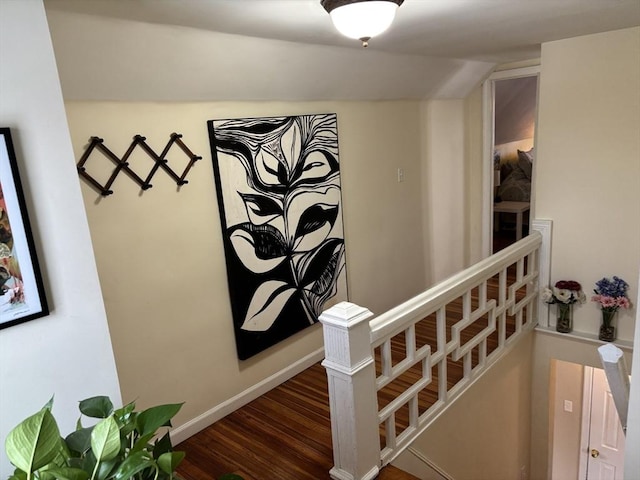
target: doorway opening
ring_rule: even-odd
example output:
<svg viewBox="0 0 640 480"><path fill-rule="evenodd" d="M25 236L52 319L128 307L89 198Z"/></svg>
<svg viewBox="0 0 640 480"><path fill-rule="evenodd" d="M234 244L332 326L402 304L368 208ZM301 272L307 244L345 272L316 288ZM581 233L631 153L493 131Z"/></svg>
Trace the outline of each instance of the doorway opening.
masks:
<svg viewBox="0 0 640 480"><path fill-rule="evenodd" d="M550 383L550 416L552 429L551 462L552 479L576 478L582 480L623 480L625 438L603 369L552 359Z"/></svg>
<svg viewBox="0 0 640 480"><path fill-rule="evenodd" d="M533 193L533 171L535 163L535 131L537 115L539 67L529 67L521 69L502 71L493 74L484 84L484 162L483 255L487 256L498 251L520 239L528 233L528 229Z"/></svg>

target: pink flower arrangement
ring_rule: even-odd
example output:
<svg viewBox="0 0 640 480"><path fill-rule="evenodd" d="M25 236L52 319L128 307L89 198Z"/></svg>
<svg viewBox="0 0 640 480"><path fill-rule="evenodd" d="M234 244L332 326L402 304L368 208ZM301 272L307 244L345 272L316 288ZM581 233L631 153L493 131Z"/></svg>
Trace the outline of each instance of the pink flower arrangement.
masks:
<svg viewBox="0 0 640 480"><path fill-rule="evenodd" d="M630 302L628 298L624 297L611 297L597 294L592 296L591 300L600 304L603 309L612 309L616 310L620 308L625 308L625 309L630 307Z"/></svg>
<svg viewBox="0 0 640 480"><path fill-rule="evenodd" d="M627 293L628 285L625 281L618 277L614 276L612 280L604 278L597 282L596 283L595 295L592 296L591 300L599 304L603 311L611 312L615 312L620 308L630 308L631 305Z"/></svg>

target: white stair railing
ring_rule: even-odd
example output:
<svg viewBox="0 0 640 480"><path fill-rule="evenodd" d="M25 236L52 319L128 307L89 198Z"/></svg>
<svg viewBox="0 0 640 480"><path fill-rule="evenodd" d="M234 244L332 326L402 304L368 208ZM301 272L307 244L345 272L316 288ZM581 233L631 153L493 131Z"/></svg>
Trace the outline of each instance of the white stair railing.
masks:
<svg viewBox="0 0 640 480"><path fill-rule="evenodd" d="M612 344L606 344L598 348L598 351L614 402L624 434L626 435L630 392L630 385L629 374L622 350Z"/></svg>
<svg viewBox="0 0 640 480"><path fill-rule="evenodd" d="M337 480L366 480L376 478L380 468L392 461L492 364L507 353L515 343L535 326L539 286L539 252L543 236L535 230L529 236L381 315L372 319L373 314L365 308L346 302L333 306L321 315L325 341L325 366L328 376L334 459L331 477Z"/></svg>

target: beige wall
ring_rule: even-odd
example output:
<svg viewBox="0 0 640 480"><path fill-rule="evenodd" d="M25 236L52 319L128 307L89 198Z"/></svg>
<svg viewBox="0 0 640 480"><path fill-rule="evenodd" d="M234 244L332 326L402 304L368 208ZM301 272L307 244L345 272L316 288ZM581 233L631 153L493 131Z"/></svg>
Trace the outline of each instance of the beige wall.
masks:
<svg viewBox="0 0 640 480"><path fill-rule="evenodd" d="M552 279L571 278L581 281L586 292L590 293L596 281L603 276L619 275L630 283L630 299L637 297L640 233L640 59L640 28L635 28L549 43L543 46L538 127L538 157L535 169L535 209L537 218L549 218L554 221ZM549 387L551 359L560 358L573 362L598 366L595 344L554 338L537 334L533 389L531 479L546 479L550 468ZM482 159L474 154L474 141L480 133L481 89L477 89L465 99L466 140L470 146L466 158L467 193L468 197L466 218L468 245L464 256L473 262L480 258L481 233ZM588 303L575 309L575 329L596 336L601 314L594 304ZM633 336L635 309L619 313L619 338L631 340ZM611 241L611 232L615 232L616 241Z"/></svg>
<svg viewBox="0 0 640 480"><path fill-rule="evenodd" d="M529 428L531 409L530 375L532 362L532 340L534 333L525 338L463 395L414 442L413 446L456 480L501 480L522 478L521 473L527 474L529 470ZM394 464L422 478L425 473L415 464L410 453L404 452Z"/></svg>
<svg viewBox="0 0 640 480"><path fill-rule="evenodd" d="M141 194L134 181L121 174L113 185L114 194L102 199L90 186L81 182L108 316L124 401L138 398L141 405L169 401L187 401L176 423L187 422L322 347L321 329L317 325L243 363L236 358L217 203L206 123L207 119L326 112L337 112L350 300L380 313L426 288L422 246L420 108L419 102L225 103L117 103L71 102L66 105L76 159L80 157L91 135L100 136L115 153L123 154L135 133L144 135L151 146L159 150L173 131L183 134L183 140L193 152L203 157L188 176L189 183L178 190L162 171L153 178L153 188ZM130 164L150 166L147 156L133 157ZM397 170L400 166L404 171L404 182L397 183ZM100 158L92 156L87 166L98 165Z"/></svg>
<svg viewBox="0 0 640 480"><path fill-rule="evenodd" d="M379 312L419 291L430 281L424 270L424 238L435 233L424 228L420 183L425 162L423 105L413 102L363 103L217 103L179 104L69 103L67 107L76 160L91 135L100 135L113 150L122 154L136 132L146 136L152 146L163 145L171 131L183 132L185 142L204 159L196 165L181 191L159 174L151 190L141 195L130 179L120 176L114 185L115 195L104 199L82 183L124 400L139 399L140 404L187 400L178 424L194 417L321 346L319 329L311 329L245 363L235 358L218 217L205 121L212 118L333 111L338 113L344 196L345 231L349 266L349 287L352 300ZM549 43L543 47L539 157L536 205L538 216L555 220L553 277L570 276L583 281L587 290L603 275L619 274L632 284L631 298L637 298L639 178L639 28ZM52 170L45 161L26 175L34 185L55 183L57 189L32 202L41 212L35 220L49 238L44 257L60 259L60 282L51 282L56 312L48 320L57 332L85 332L76 322L80 317L88 331L80 343L99 353L100 384L118 396L99 299L95 300L95 274L91 272L90 249L83 240L86 230L74 204L75 174L65 175L53 153L62 150L52 139L38 144L37 159L45 148ZM533 389L532 478L544 478L547 469L549 361L560 353L569 361L590 362L594 346L574 345L568 349L565 340L545 336L536 342L537 353ZM526 348L510 354L519 357L496 367L483 381L492 382L488 398L481 390L460 399L457 405L465 416L465 401L487 407L526 389ZM39 105L26 121L24 102L15 122L54 134L61 115L48 101L58 95L36 85L30 98ZM66 396L79 392L57 376L47 378L47 370L65 363L69 351L47 355L47 366L38 359L35 376L21 374L15 384L43 386L43 381L63 382ZM30 6L5 18L14 31L44 32L40 3L34 16ZM595 332L599 314L592 304L576 309L577 328ZM620 337L631 339L633 330L632 312L620 316ZM46 250L59 245L76 249L75 259L46 255ZM8 329L3 338L14 340L36 322ZM444 433L429 446L445 456L447 443L440 441L456 431ZM479 90L465 101L465 110L478 110ZM447 198L437 199L431 211L447 215ZM80 372L84 392L96 377L86 369ZM605 205L600 191L616 196L614 206ZM622 240L604 251L612 231ZM405 169L405 183L396 183L397 166ZM42 68L42 48L21 59L36 58ZM36 75L20 75L21 81L45 78L39 69ZM471 237L476 228L470 208L467 218ZM0 348L15 363L16 348ZM518 464L508 465L510 478L516 478ZM23 98L10 89L2 99ZM511 374L514 361L521 369L517 379ZM67 310L69 295L75 295L74 307ZM468 255L473 258L475 241L470 243ZM56 69L48 62L46 76ZM479 459L474 470L485 471ZM45 94L49 100L40 102L38 94ZM509 408L504 414L522 415ZM527 438L517 443L524 449Z"/></svg>
<svg viewBox="0 0 640 480"><path fill-rule="evenodd" d="M465 224L466 228L465 235L465 268L483 259L482 245L483 224L483 197L482 193L483 167L483 136L482 119L483 115L482 86L478 86L464 99L465 133Z"/></svg>
<svg viewBox="0 0 640 480"><path fill-rule="evenodd" d="M618 275L631 284L630 298L637 298L640 232L640 66L640 27L542 44L537 163L534 169L536 217L553 219L552 281L567 277L580 281L588 294L602 276ZM549 373L551 358L598 366L597 345L539 334L536 338L533 384L532 441L532 480L547 478L549 466ZM574 309L574 330L597 335L601 312L590 302ZM629 340L633 339L635 308L618 314L619 338Z"/></svg>
<svg viewBox="0 0 640 480"><path fill-rule="evenodd" d="M424 98L450 85L450 93L469 90L460 79L447 83L466 62L435 59L402 58L378 52L366 60L354 50L294 44L211 33L192 29L108 19L48 10L48 17L67 106L75 154L78 159L91 136L100 136L118 155L124 153L134 134L143 134L156 149L165 144L170 133L181 132L187 145L204 159L198 162L180 191L159 171L152 189L141 195L137 186L122 174L113 184L114 195L103 199L82 181L82 185L124 398L139 398L141 404L187 400L177 424L196 418L322 347L321 329L317 325L243 363L236 359L221 237L206 126L207 119L219 118L337 112L343 188L343 206L350 300L380 313L430 286L436 271L445 277L462 266L464 226L461 101L436 103L415 101L307 102L303 99L347 99L396 98L398 90L388 89L388 79L398 77L393 83L413 98ZM314 68L308 61L319 56L336 68L309 81L304 80ZM435 225L447 227L449 240L425 247ZM461 184L425 200L432 182ZM472 61L478 68L470 78L472 85L491 65ZM424 173L440 164L448 168L434 176ZM432 137L435 128L437 143L434 150L424 140ZM428 123L424 112L435 112L435 121ZM126 101L122 102L77 102L94 99ZM404 170L404 182L397 182L399 167ZM150 162L143 154L131 162ZM357 78L357 93L347 86ZM215 103L208 99L247 100ZM167 103L139 103L143 100L163 100ZM346 80L342 61L350 67ZM247 62L259 50L261 58ZM269 103L257 99L286 99ZM94 53L88 57L82 53L88 49ZM205 101L187 104L185 99ZM348 59L355 52L357 63Z"/></svg>
<svg viewBox="0 0 640 480"><path fill-rule="evenodd" d="M192 418L321 347L321 334L315 327L244 363L235 360L226 279L205 121L214 118L337 111L338 115L350 299L378 313L416 293L451 266L435 266L429 255L441 260L449 255L429 242L439 233L432 228L452 211L467 218L467 227L452 226L469 239L468 245L453 243L471 261L477 255L475 203L479 183L470 184L464 201L454 178L439 179L433 167L452 159L447 176L456 171L461 150L447 150L448 137L438 139L438 147L429 141L451 124L451 137L468 144L466 181L473 182L473 148L478 126L472 119L482 104L479 89L463 102L201 103L197 104L109 103L68 103L68 114L77 158L91 135L98 135L121 154L136 132L147 136L151 145L164 144L169 133L179 131L193 151L203 156L180 192L160 175L151 190L141 195L128 178L119 177L112 197L101 199L83 183L83 188L125 401L137 396L142 403L188 400L178 423ZM553 278L568 277L582 281L587 292L602 275L620 275L632 284L631 298L636 297L639 233L639 201L638 48L638 28L545 44L543 48L535 207L538 217L554 219ZM549 363L556 349L571 352L563 343L551 347L536 364L534 404L531 478L543 478L547 468ZM596 333L600 313L590 304L576 309L576 329ZM620 338L632 338L633 314L620 314ZM436 182L454 181L446 196L432 195L429 186ZM515 476L526 461L519 452L509 470ZM605 251L611 231L626 240ZM617 195L614 207L605 204L600 192ZM397 168L404 168L405 182L397 183Z"/></svg>
<svg viewBox="0 0 640 480"><path fill-rule="evenodd" d="M552 280L573 279L580 281L589 294L600 277L618 275L631 285L629 297L634 300L637 295L638 267L640 263L640 80L640 27L547 43L542 46L537 164L535 168L535 211L538 218L553 219ZM574 309L574 328L578 331L597 334L601 313L593 302ZM618 316L618 339L633 339L635 310L621 310Z"/></svg>
<svg viewBox="0 0 640 480"><path fill-rule="evenodd" d="M427 261L425 268L431 283L439 282L464 268L465 226L464 222L465 208L465 183L464 166L465 158L465 121L463 100L434 100L423 103L422 110L423 123L426 127L423 131L422 143L426 161L422 180L424 235L425 241L424 250Z"/></svg>
<svg viewBox="0 0 640 480"><path fill-rule="evenodd" d="M552 467L552 480L561 480L578 479L583 397L584 366L574 363L552 360L550 366L551 370L550 377L550 418L553 426L551 459ZM572 402L572 408L570 412L565 409L565 401Z"/></svg>

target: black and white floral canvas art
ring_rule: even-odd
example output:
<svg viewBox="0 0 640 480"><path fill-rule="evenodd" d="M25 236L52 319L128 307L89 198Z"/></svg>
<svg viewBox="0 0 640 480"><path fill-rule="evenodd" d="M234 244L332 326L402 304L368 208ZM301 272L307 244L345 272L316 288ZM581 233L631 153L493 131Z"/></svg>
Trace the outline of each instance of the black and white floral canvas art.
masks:
<svg viewBox="0 0 640 480"><path fill-rule="evenodd" d="M238 355L240 359L246 359L318 321L318 317L323 310L347 298L346 265L342 216L338 150L337 117L334 113L296 116L218 120L208 121L225 252L228 278Z"/></svg>

